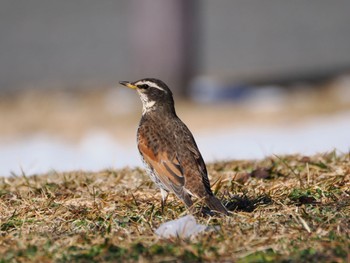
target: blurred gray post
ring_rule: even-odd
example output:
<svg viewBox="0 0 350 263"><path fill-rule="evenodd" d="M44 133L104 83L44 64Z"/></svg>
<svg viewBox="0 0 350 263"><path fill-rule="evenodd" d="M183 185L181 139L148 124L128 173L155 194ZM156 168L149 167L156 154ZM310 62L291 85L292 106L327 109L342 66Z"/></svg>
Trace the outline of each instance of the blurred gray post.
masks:
<svg viewBox="0 0 350 263"><path fill-rule="evenodd" d="M191 50L192 42L191 31L193 19L191 15L193 9L194 1L180 0L131 0L128 18L130 34L131 53L132 53L131 65L132 75L138 76L138 78L149 77L159 78L167 83L175 93L183 95L186 93L186 88L188 80L192 72L193 58L188 54L192 54Z"/></svg>

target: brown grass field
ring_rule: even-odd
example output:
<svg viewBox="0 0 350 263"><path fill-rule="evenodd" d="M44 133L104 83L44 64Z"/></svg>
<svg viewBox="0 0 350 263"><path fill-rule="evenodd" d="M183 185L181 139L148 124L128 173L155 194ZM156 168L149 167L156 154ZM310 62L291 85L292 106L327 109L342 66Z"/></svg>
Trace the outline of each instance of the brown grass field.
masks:
<svg viewBox="0 0 350 263"><path fill-rule="evenodd" d="M274 156L258 161L239 161L219 162L208 165L213 190L233 213L227 217L199 213L195 215L198 222L211 226L217 226L216 231L209 231L187 240L176 238L164 240L155 235L154 231L161 223L175 219L187 213L182 203L172 196L168 197L168 202L163 215L161 211L160 194L142 170L138 169L107 170L96 173L81 171L65 173L51 172L47 174L28 176L24 174L0 179L0 262L202 262L350 262L350 154L338 154L332 152L311 156Z"/></svg>

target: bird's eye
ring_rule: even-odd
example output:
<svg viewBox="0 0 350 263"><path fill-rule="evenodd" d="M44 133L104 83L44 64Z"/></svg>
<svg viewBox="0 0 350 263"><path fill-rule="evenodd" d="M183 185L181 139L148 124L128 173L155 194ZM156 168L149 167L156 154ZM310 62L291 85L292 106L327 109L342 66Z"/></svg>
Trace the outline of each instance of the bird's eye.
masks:
<svg viewBox="0 0 350 263"><path fill-rule="evenodd" d="M149 86L146 84L141 84L143 85L139 85L138 88L143 89L147 89Z"/></svg>

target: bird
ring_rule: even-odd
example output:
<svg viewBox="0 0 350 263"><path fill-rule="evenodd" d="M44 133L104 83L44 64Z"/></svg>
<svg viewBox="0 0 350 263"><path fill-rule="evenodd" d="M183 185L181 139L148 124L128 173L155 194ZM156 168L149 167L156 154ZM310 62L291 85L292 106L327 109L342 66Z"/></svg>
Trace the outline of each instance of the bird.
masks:
<svg viewBox="0 0 350 263"><path fill-rule="evenodd" d="M142 116L137 131L137 145L143 163L150 178L160 189L162 199L161 203L163 211L168 194L173 193L181 200L190 211L193 211L193 202L191 198L194 197L204 201L210 210L226 215L228 215L228 211L218 198L212 192L206 166L192 134L188 127L183 123L177 115L175 109L173 95L170 89L163 81L153 78L145 78L134 82L124 81L119 81L120 84L129 88L136 90L142 102Z"/></svg>

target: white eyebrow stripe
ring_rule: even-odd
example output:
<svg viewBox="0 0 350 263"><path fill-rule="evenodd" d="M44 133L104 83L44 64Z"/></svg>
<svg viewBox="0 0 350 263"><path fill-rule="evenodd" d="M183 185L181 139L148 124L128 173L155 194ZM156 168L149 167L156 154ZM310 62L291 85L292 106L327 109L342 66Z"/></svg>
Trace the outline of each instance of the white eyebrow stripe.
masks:
<svg viewBox="0 0 350 263"><path fill-rule="evenodd" d="M156 83L148 81L139 81L141 82L137 82L136 85L139 85L146 84L151 87L156 88L162 91L164 91L164 89L158 86Z"/></svg>

